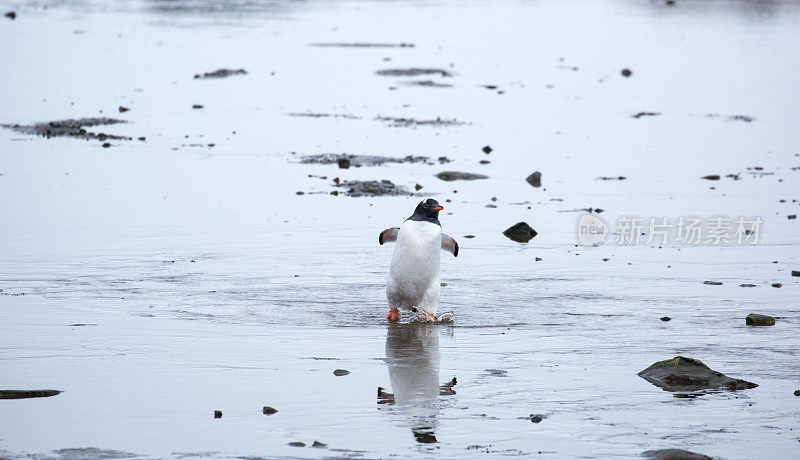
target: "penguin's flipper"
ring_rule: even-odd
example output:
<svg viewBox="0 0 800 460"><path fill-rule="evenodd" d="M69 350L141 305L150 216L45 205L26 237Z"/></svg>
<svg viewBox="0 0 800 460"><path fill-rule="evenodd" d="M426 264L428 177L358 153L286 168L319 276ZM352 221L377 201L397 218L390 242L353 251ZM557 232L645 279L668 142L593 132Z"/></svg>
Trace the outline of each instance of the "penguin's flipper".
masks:
<svg viewBox="0 0 800 460"><path fill-rule="evenodd" d="M379 234L379 244L382 245L387 242L393 242L397 240L397 236L399 232L399 227L395 227L391 228L385 230Z"/></svg>
<svg viewBox="0 0 800 460"><path fill-rule="evenodd" d="M442 249L447 251L453 253L453 255L457 257L459 252L459 246L455 239L450 236L446 234L442 234L442 240L441 245Z"/></svg>

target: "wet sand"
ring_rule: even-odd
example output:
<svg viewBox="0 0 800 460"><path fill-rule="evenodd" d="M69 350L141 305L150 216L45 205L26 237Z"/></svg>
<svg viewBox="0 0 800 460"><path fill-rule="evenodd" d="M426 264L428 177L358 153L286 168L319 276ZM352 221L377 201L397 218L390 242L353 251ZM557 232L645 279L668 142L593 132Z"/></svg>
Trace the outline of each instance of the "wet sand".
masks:
<svg viewBox="0 0 800 460"><path fill-rule="evenodd" d="M1 399L0 456L53 458L436 457L535 456L545 458L635 458L645 451L674 448L726 459L789 458L800 454L798 372L800 304L800 221L789 217L800 212L800 133L797 126L800 6L791 2L710 1L574 3L216 2L4 2L16 16L0 20L0 50L0 125L34 126L51 121L109 117L126 122L85 128L89 135L49 136L0 128L0 310L0 390L55 390L54 396ZM408 217L420 196L434 196L445 208L439 220L460 245L459 258L442 256L441 311L455 312L452 325L386 325L385 283L392 247L378 245L377 234ZM620 217L759 216L764 220L758 245L661 244L577 246L576 225L587 208L611 225ZM680 355L700 360L714 370L759 386L741 391L669 392L636 375L650 365ZM388 181L409 196L349 196L340 184ZM524 221L538 233L527 243L512 242L502 231ZM750 312L774 316L775 326L746 326ZM440 180L443 171L485 175L481 180ZM220 69L247 70L222 78L196 78ZM535 171L541 172L539 188L525 181Z"/></svg>

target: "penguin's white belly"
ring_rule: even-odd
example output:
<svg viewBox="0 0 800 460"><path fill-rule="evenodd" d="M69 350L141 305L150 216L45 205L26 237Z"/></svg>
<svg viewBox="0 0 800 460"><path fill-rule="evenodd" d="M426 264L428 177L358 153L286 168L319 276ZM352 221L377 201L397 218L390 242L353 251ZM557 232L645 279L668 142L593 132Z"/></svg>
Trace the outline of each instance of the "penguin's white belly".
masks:
<svg viewBox="0 0 800 460"><path fill-rule="evenodd" d="M417 308L434 315L438 307L438 300L440 285L440 252L442 236L441 227L429 222L407 220L402 224L398 233L396 244L391 263L387 286L387 297L390 307L408 309Z"/></svg>

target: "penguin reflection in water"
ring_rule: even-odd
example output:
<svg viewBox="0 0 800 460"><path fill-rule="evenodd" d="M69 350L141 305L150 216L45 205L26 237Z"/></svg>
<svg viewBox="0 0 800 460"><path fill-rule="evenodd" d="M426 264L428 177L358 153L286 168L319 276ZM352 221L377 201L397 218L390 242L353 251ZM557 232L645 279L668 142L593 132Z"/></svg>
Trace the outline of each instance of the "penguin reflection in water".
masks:
<svg viewBox="0 0 800 460"><path fill-rule="evenodd" d="M439 348L438 327L431 324L411 323L392 325L388 328L386 340L386 363L393 393L388 393L382 387L378 387L378 405L394 406L392 410L406 417L415 440L419 443L438 443L435 433L438 424L437 419L440 403L439 396L455 395L456 377L443 385L439 385Z"/></svg>
<svg viewBox="0 0 800 460"><path fill-rule="evenodd" d="M411 216L405 220L401 226L388 229L379 234L379 244L397 241L391 262L386 291L390 310L386 317L392 323L400 320L399 308L417 313L420 321L436 321L440 286L440 250L450 251L454 256L458 256L459 247L456 241L448 235L442 233L442 228L438 218L439 213L443 208L436 200L428 199L420 202Z"/></svg>

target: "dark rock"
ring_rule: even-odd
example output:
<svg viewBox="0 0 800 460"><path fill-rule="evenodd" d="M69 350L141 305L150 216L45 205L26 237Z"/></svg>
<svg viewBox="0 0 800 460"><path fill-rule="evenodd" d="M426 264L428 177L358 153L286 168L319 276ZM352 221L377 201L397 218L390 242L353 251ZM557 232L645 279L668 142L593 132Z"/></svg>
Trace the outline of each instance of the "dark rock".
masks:
<svg viewBox="0 0 800 460"><path fill-rule="evenodd" d="M788 215L787 218L789 220L793 220L797 218L797 216L793 214L792 215Z"/></svg>
<svg viewBox="0 0 800 460"><path fill-rule="evenodd" d="M351 164L350 160L346 158L339 158L337 161L338 167L341 169L349 169Z"/></svg>
<svg viewBox="0 0 800 460"><path fill-rule="evenodd" d="M288 445L294 447L304 447L307 445L303 442L295 441L293 442L289 442Z"/></svg>
<svg viewBox="0 0 800 460"><path fill-rule="evenodd" d="M733 391L754 388L759 385L744 380L731 378L719 372L714 371L700 361L695 359L678 356L673 359L657 362L637 374L642 378L666 391L677 392L722 389Z"/></svg>
<svg viewBox="0 0 800 460"><path fill-rule="evenodd" d="M641 454L642 456L651 460L712 460L712 457L680 449L676 449L668 449L652 450L646 451Z"/></svg>
<svg viewBox="0 0 800 460"><path fill-rule="evenodd" d="M301 196L299 195L303 195L306 193L302 191L298 191L297 190L296 195Z"/></svg>
<svg viewBox="0 0 800 460"><path fill-rule="evenodd" d="M771 316L752 313L746 316L746 325L759 326L771 326L775 325L775 318Z"/></svg>
<svg viewBox="0 0 800 460"><path fill-rule="evenodd" d="M485 165L485 164L489 164L492 163L488 160L480 160L479 163Z"/></svg>
<svg viewBox="0 0 800 460"><path fill-rule="evenodd" d="M104 148L108 148L112 145L110 143L106 142L107 143L103 143L102 146Z"/></svg>
<svg viewBox="0 0 800 460"><path fill-rule="evenodd" d="M526 182L527 182L531 185L536 188L541 187L541 176L542 176L541 172L537 171L535 171L526 178Z"/></svg>
<svg viewBox="0 0 800 460"><path fill-rule="evenodd" d="M204 107L204 105L200 104L195 104L191 106L193 107L191 108L196 109L203 109Z"/></svg>
<svg viewBox="0 0 800 460"><path fill-rule="evenodd" d="M631 76L632 75L632 71L631 70L627 68L623 68L620 73L621 73L622 76L627 78Z"/></svg>
<svg viewBox="0 0 800 460"><path fill-rule="evenodd" d="M468 239L475 238L475 235L464 235L463 237Z"/></svg>
<svg viewBox="0 0 800 460"><path fill-rule="evenodd" d="M129 111L130 109L126 107L120 106L119 105L118 110L121 114L122 113Z"/></svg>
<svg viewBox="0 0 800 460"><path fill-rule="evenodd" d="M439 173L435 176L444 181L469 180L487 179L489 177L487 175L471 173L451 171L446 171Z"/></svg>
<svg viewBox="0 0 800 460"><path fill-rule="evenodd" d="M540 414L530 414L529 417L532 423L539 423L547 416Z"/></svg>
<svg viewBox="0 0 800 460"><path fill-rule="evenodd" d="M262 409L262 413L266 415L272 415L278 412L278 410L272 407L268 406L264 406Z"/></svg>
<svg viewBox="0 0 800 460"><path fill-rule="evenodd" d="M376 74L383 76L414 76L438 74L444 77L450 77L453 75L446 70L433 68L419 68L411 67L413 68L395 69L386 69L377 71Z"/></svg>
<svg viewBox="0 0 800 460"><path fill-rule="evenodd" d="M413 428L412 431L416 441L423 444L437 443L440 442L436 439L435 434L432 429L426 428Z"/></svg>
<svg viewBox="0 0 800 460"><path fill-rule="evenodd" d="M753 121L754 119L755 118L747 115L732 115L727 118L728 121L741 121L749 123Z"/></svg>
<svg viewBox="0 0 800 460"><path fill-rule="evenodd" d="M488 204L484 206L487 208L497 208L497 206L493 204Z"/></svg>
<svg viewBox="0 0 800 460"><path fill-rule="evenodd" d="M795 390L793 394L796 396L800 396L800 390Z"/></svg>
<svg viewBox="0 0 800 460"><path fill-rule="evenodd" d="M320 442L315 440L312 445L311 447L316 448L326 448L327 446L327 444Z"/></svg>
<svg viewBox="0 0 800 460"><path fill-rule="evenodd" d="M487 145L483 147L482 150L485 154L489 154L494 150L488 145Z"/></svg>
<svg viewBox="0 0 800 460"><path fill-rule="evenodd" d="M720 175L706 175L708 176L703 176L702 179L711 180L720 180Z"/></svg>
<svg viewBox="0 0 800 460"><path fill-rule="evenodd" d="M214 418L217 419L221 418L222 416L222 411L218 410L215 410L214 413Z"/></svg>
<svg viewBox="0 0 800 460"><path fill-rule="evenodd" d="M603 181L617 180L621 181L626 179L626 177L624 176L611 177L607 176L600 176L602 177L598 177L597 180L605 180Z"/></svg>
<svg viewBox="0 0 800 460"><path fill-rule="evenodd" d="M535 261L541 261L544 260L540 257L535 257Z"/></svg>
<svg viewBox="0 0 800 460"><path fill-rule="evenodd" d="M739 285L741 286L739 287L757 287L755 286L757 285L748 283L744 283Z"/></svg>
<svg viewBox="0 0 800 460"><path fill-rule="evenodd" d="M12 20L15 20L17 16L16 12L14 11L9 11L4 14L4 16Z"/></svg>
<svg viewBox="0 0 800 460"><path fill-rule="evenodd" d="M667 316L664 316L660 318L660 320L666 322L671 320L671 318Z"/></svg>
<svg viewBox="0 0 800 460"><path fill-rule="evenodd" d="M659 112L638 112L637 114L630 116L633 118L652 117L661 115L661 113Z"/></svg>
<svg viewBox="0 0 800 460"><path fill-rule="evenodd" d="M0 399L20 399L33 398L48 397L57 395L62 392L59 390L52 390L49 389L45 390L0 390Z"/></svg>
<svg viewBox="0 0 800 460"><path fill-rule="evenodd" d="M486 376L487 375L497 377L507 377L508 373L507 371L500 369L485 369Z"/></svg>
<svg viewBox="0 0 800 460"><path fill-rule="evenodd" d="M505 236L517 242L526 243L531 239L537 235L537 232L533 229L525 222L520 222L505 230L503 233Z"/></svg>
<svg viewBox="0 0 800 460"><path fill-rule="evenodd" d="M774 283L770 285L775 288L780 288L782 287L782 283Z"/></svg>
<svg viewBox="0 0 800 460"><path fill-rule="evenodd" d="M420 86L425 87L444 88L448 88L454 86L447 83L441 83L430 80L417 80L405 83L409 86Z"/></svg>
<svg viewBox="0 0 800 460"><path fill-rule="evenodd" d="M703 284L706 285L720 285L724 284L722 282L714 281L704 281Z"/></svg>
<svg viewBox="0 0 800 460"><path fill-rule="evenodd" d="M199 79L222 78L226 78L233 75L243 75L248 74L246 70L242 68L238 69L226 69L222 68L224 69L219 69L212 72L208 72L201 74L195 74L193 79Z"/></svg>
<svg viewBox="0 0 800 460"><path fill-rule="evenodd" d="M423 188L423 186L419 184L416 184L415 186L415 190L418 191Z"/></svg>
<svg viewBox="0 0 800 460"><path fill-rule="evenodd" d="M138 137L139 142L140 141L144 141L142 142L146 141L146 137L144 136L140 136L142 137Z"/></svg>
<svg viewBox="0 0 800 460"><path fill-rule="evenodd" d="M336 376L345 376L349 374L350 374L350 372L346 370L342 369L337 369L333 371L333 374Z"/></svg>
<svg viewBox="0 0 800 460"><path fill-rule="evenodd" d="M792 270L791 272L791 276L794 277L800 277L800 270Z"/></svg>

